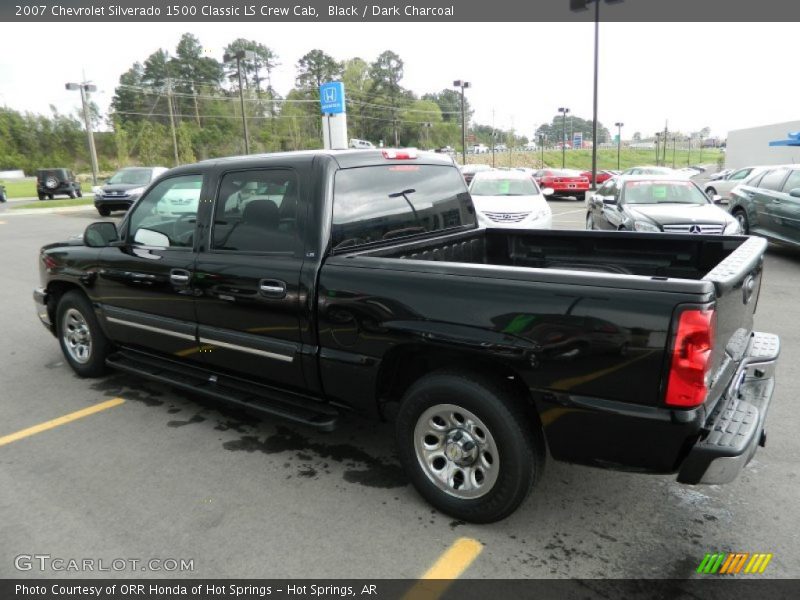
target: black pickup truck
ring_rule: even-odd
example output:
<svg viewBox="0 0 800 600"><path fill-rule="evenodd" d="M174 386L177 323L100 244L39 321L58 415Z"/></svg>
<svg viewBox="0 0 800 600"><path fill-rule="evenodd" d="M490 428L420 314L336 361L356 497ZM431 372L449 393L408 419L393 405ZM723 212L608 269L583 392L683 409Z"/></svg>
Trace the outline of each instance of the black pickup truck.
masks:
<svg viewBox="0 0 800 600"><path fill-rule="evenodd" d="M418 491L441 511L476 523L503 519L520 505L542 472L545 458L639 472L675 474L685 484L730 482L765 441L764 422L773 391L779 344L777 336L752 330L766 243L757 237L576 231L478 229L471 199L460 173L448 156L389 149L284 153L213 160L175 168L153 183L117 226L110 222L91 223L82 239L45 246L40 253L41 286L33 293L40 319L57 338L70 365L80 376L100 376L109 366L249 410L331 430L344 410L394 420L400 460Z"/></svg>

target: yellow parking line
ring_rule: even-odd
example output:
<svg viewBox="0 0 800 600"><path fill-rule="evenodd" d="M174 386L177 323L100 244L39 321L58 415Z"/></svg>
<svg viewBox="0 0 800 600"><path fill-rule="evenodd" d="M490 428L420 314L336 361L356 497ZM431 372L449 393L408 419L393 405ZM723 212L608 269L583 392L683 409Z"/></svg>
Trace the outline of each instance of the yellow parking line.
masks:
<svg viewBox="0 0 800 600"><path fill-rule="evenodd" d="M428 570L421 578L404 596L404 600L436 600L444 593L451 584L453 579L458 578L472 563L483 550L483 544L471 538L458 538Z"/></svg>
<svg viewBox="0 0 800 600"><path fill-rule="evenodd" d="M19 440L79 419L108 409L122 404L126 401L121 398L115 398L63 416L8 435L0 437L0 447Z"/></svg>

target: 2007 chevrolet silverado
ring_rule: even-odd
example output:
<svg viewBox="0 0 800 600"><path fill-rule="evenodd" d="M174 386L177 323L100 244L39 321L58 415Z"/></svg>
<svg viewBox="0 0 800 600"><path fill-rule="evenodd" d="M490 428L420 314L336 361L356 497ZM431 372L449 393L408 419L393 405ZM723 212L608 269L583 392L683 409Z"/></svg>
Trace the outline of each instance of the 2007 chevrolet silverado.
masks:
<svg viewBox="0 0 800 600"><path fill-rule="evenodd" d="M546 454L557 460L650 473L675 473L683 483L722 483L732 480L765 441L764 422L773 391L779 347L778 336L752 331L766 242L756 237L603 232L479 229L464 181L451 159L440 155L388 150L297 152L213 160L172 169L151 185L116 228L110 221L91 224L82 239L45 246L40 253L41 287L33 292L39 317L59 341L68 362L79 376L100 376L108 366L252 410L327 430L344 410L394 419L400 460L419 493L443 512L478 523L504 519L518 507L541 474Z"/></svg>

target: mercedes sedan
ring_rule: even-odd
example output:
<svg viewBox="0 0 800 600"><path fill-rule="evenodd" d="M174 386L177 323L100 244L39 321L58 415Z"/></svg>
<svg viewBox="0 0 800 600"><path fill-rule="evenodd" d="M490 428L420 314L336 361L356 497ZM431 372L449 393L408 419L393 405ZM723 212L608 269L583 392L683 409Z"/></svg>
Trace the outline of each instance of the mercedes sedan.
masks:
<svg viewBox="0 0 800 600"><path fill-rule="evenodd" d="M716 234L741 234L739 222L716 204L720 197L709 198L693 181L642 175L638 176L620 176L609 181L587 200L586 229L658 232Z"/></svg>

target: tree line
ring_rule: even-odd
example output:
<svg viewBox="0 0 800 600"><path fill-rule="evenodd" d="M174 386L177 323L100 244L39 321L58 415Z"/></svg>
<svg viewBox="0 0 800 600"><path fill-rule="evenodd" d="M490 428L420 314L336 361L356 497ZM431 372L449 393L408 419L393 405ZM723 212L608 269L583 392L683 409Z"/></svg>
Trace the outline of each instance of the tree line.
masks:
<svg viewBox="0 0 800 600"><path fill-rule="evenodd" d="M273 86L273 75L282 67L278 53L261 42L239 38L226 45L224 53L248 52L241 62L241 91L249 132L250 152L262 152L321 148L322 137L318 87L326 81L343 81L347 95L348 136L393 145L427 148L446 146L461 147L461 92L447 88L419 96L403 86L404 66L401 56L388 49L371 62L357 56L340 62L320 49L312 49L296 62L294 87L283 97ZM197 37L185 32L172 52L162 48L132 65L119 77L104 128L96 105L90 104L94 130L106 130L95 134L100 169L105 171L130 164L160 164L168 166L183 163L244 152L239 76L236 61L222 62L208 55ZM43 166L66 166L81 170L88 167L85 132L79 115L62 115L52 108L50 116L23 114L7 108L0 109L0 168L22 168L28 173ZM471 122L468 143L523 145L527 137ZM591 122L574 117L572 126L584 131L584 139L591 139ZM553 133L561 124L557 116L551 126L543 125L539 132ZM464 112L469 123L473 110L466 99ZM607 130L599 125L599 130L607 137Z"/></svg>

